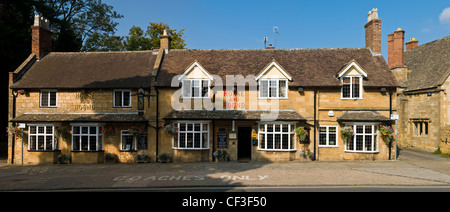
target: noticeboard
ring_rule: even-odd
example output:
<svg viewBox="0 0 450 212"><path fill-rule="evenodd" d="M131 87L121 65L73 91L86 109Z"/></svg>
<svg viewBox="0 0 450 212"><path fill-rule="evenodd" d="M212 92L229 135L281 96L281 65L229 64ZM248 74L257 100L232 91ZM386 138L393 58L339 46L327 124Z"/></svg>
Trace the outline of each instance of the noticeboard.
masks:
<svg viewBox="0 0 450 212"><path fill-rule="evenodd" d="M138 143L138 149L147 149L147 135L143 134L142 134L137 138L139 138Z"/></svg>
<svg viewBox="0 0 450 212"><path fill-rule="evenodd" d="M220 148L226 148L227 146L227 133L219 132L217 135L217 147Z"/></svg>

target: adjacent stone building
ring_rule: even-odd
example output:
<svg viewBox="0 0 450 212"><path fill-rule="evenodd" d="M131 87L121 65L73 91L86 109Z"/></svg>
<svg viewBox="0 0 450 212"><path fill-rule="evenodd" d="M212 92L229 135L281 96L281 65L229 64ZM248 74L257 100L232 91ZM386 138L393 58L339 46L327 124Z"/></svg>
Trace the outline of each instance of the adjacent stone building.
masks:
<svg viewBox="0 0 450 212"><path fill-rule="evenodd" d="M381 23L376 10L371 10L366 26L366 48L320 49L300 49L180 50L170 48L170 36L162 34L160 49L136 52L76 53L50 53L44 47L43 52L35 52L14 72L10 74L10 127L20 124L24 132L23 136L9 136L9 163L54 163L67 154L73 163L101 163L115 155L120 162L136 162L142 154L148 156L150 162L162 161L156 157L164 153L170 153L172 160L181 162L204 161L214 161L214 155L225 150L232 161L243 160L285 161L292 160L330 160L389 159L392 152L391 147L385 143L379 131L381 126L391 124L389 117L397 108L397 81L380 53ZM354 132L344 140L339 131L348 127Z"/></svg>
<svg viewBox="0 0 450 212"><path fill-rule="evenodd" d="M400 86L398 94L399 114L399 137L398 142L400 146L433 152L439 148L443 153L448 153L450 145L450 76L450 36L445 37L419 46L418 41L414 38L406 43L406 52L405 49L404 36L405 32L399 28L388 36L389 47L388 60L389 65L397 79Z"/></svg>

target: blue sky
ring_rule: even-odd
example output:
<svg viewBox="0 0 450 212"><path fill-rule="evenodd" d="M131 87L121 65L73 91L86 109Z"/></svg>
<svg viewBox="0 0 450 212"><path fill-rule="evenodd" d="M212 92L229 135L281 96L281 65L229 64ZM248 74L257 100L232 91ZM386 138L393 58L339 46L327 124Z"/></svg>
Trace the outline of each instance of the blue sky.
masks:
<svg viewBox="0 0 450 212"><path fill-rule="evenodd" d="M387 57L387 35L400 27L405 31L405 42L414 37L419 40L419 45L450 35L450 0L411 0L407 1L391 0L362 1L350 0L335 1L329 0L299 1L275 0L271 1L267 0L250 1L244 0L103 0L108 4L114 6L115 10L125 16L119 22L116 35L126 36L133 25L147 28L149 22L163 22L176 29L184 29L187 48L194 49L257 49L264 48L264 37L269 37L269 43L275 44L274 26L278 26L277 48L359 48L365 46L364 25L367 21L367 13L373 8L378 8L379 18L383 19L382 24L382 55Z"/></svg>

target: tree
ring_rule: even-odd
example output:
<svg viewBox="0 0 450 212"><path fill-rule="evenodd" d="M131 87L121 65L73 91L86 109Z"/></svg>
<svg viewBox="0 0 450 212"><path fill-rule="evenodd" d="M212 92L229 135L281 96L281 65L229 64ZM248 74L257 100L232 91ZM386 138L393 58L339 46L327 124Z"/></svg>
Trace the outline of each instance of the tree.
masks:
<svg viewBox="0 0 450 212"><path fill-rule="evenodd" d="M153 47L159 47L160 45L160 37L163 33L164 29L166 29L168 33L171 37L171 48L176 49L184 49L186 45L183 38L184 32L185 29L182 29L177 32L177 29L170 29L168 25L168 24L160 22L161 23L150 22L150 26L147 27L146 35L150 37L151 43Z"/></svg>
<svg viewBox="0 0 450 212"><path fill-rule="evenodd" d="M133 26L129 31L129 36L126 36L124 43L125 49L128 51L147 50L148 50L152 49L151 40L148 38L144 36L144 31L139 27Z"/></svg>
<svg viewBox="0 0 450 212"><path fill-rule="evenodd" d="M92 48L99 43L92 37L97 37L101 34L101 37L111 39L114 35L118 23L113 20L123 18L123 16L117 13L112 6L105 4L100 0L36 0L35 3L36 12L49 19L54 36L53 35L55 44L54 49L56 51L86 51L86 46Z"/></svg>
<svg viewBox="0 0 450 212"><path fill-rule="evenodd" d="M182 38L184 33L185 28L178 31L176 29L172 29L165 23L159 22L161 23L150 22L145 33L140 27L134 26L130 29L129 34L125 39L124 44L125 50L129 51L142 50L150 50L155 47L160 47L160 37L163 33L165 28L172 39L171 44L171 48L176 49L184 49L186 45L185 43L185 39Z"/></svg>

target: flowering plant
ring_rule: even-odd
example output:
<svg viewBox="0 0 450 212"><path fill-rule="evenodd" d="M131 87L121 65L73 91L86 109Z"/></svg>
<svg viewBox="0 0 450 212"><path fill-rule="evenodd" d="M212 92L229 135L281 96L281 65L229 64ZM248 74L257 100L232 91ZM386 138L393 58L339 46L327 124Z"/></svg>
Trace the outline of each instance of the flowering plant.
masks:
<svg viewBox="0 0 450 212"><path fill-rule="evenodd" d="M9 136L14 136L21 137L23 132L23 129L19 128L18 125L14 125L11 127L7 127L7 132Z"/></svg>
<svg viewBox="0 0 450 212"><path fill-rule="evenodd" d="M177 128L176 124L172 123L168 123L170 124L162 125L162 126L166 131L173 135L177 133L178 131L178 126Z"/></svg>
<svg viewBox="0 0 450 212"><path fill-rule="evenodd" d="M384 140L387 144L388 146L393 139L394 135L394 131L391 126L388 126L380 125L380 132Z"/></svg>
<svg viewBox="0 0 450 212"><path fill-rule="evenodd" d="M70 133L70 128L68 126L64 125L60 125L55 128L56 130L56 137L59 138L62 136L63 138L67 138L67 137Z"/></svg>
<svg viewBox="0 0 450 212"><path fill-rule="evenodd" d="M295 133L298 134L300 142L304 142L308 134L308 133L305 129L304 127L299 127L295 129Z"/></svg>
<svg viewBox="0 0 450 212"><path fill-rule="evenodd" d="M311 151L309 148L304 149L306 148L302 149L300 152L300 156L305 157L305 158L310 155L311 155L312 152Z"/></svg>
<svg viewBox="0 0 450 212"><path fill-rule="evenodd" d="M101 127L101 132L105 135L109 136L113 134L113 129L110 125L109 127Z"/></svg>
<svg viewBox="0 0 450 212"><path fill-rule="evenodd" d="M341 137L345 142L347 139L355 134L354 131L350 125L348 125L340 129Z"/></svg>
<svg viewBox="0 0 450 212"><path fill-rule="evenodd" d="M128 129L129 134L132 136L137 136L137 137L142 134L144 134L144 130L140 128L132 126L132 127Z"/></svg>
<svg viewBox="0 0 450 212"><path fill-rule="evenodd" d="M216 151L213 154L214 157L218 159L226 159L230 157L229 153L226 150L222 149L222 150L220 149Z"/></svg>

